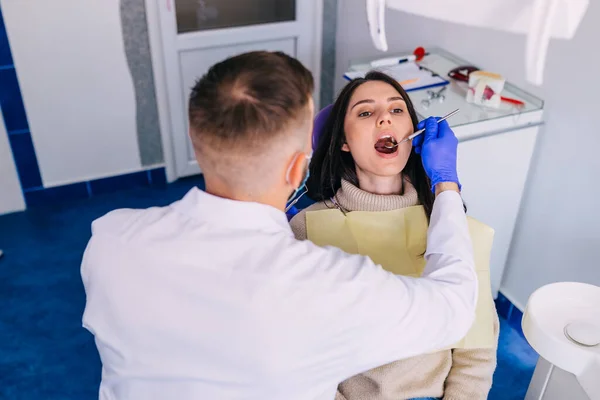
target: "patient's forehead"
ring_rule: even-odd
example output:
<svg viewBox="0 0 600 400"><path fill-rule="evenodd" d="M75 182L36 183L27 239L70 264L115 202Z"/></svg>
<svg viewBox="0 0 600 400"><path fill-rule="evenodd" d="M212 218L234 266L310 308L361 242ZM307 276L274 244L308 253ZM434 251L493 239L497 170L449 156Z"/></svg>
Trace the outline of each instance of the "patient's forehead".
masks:
<svg viewBox="0 0 600 400"><path fill-rule="evenodd" d="M388 99L393 98L401 97L401 94L392 86L386 82L378 81L368 81L356 88L351 97L350 103L350 107L359 101L368 99L378 101L388 101Z"/></svg>

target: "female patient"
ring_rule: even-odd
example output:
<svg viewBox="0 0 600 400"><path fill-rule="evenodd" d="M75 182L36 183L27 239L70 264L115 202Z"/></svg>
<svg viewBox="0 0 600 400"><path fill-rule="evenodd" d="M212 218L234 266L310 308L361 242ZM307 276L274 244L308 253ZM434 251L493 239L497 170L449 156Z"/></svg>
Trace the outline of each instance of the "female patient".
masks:
<svg viewBox="0 0 600 400"><path fill-rule="evenodd" d="M371 72L364 78L351 81L343 90L334 105L311 162L308 185L310 197L319 202L296 215L290 223L297 239L307 239L306 212L336 208L345 213L356 211L387 211L421 205L428 218L432 211L434 199L429 181L423 168L420 155L415 152L410 141L398 145L393 151L386 148L386 143L396 143L414 132L418 122L415 110L407 94L395 80L380 72ZM379 367L348 379L339 385L336 399L356 400L361 399L400 400L421 398L474 400L487 398L496 364L496 352L498 329L498 320L494 309L493 314L494 347L490 348L474 349L457 348L414 357Z"/></svg>

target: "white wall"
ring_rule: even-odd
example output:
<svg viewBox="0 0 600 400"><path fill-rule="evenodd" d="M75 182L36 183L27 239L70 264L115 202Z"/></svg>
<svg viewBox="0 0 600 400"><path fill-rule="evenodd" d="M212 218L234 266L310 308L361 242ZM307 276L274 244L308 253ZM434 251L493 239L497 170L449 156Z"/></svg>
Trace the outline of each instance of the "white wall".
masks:
<svg viewBox="0 0 600 400"><path fill-rule="evenodd" d="M539 139L501 290L518 306L524 305L532 292L542 285L557 281L581 281L600 285L600 263L597 256L597 249L600 245L600 186L597 181L600 174L600 125L597 121L600 89L600 52L594 51L600 37L600 4L590 1L590 9L573 41L552 41L548 54L543 87L533 87L525 82L524 54L525 42L524 36L462 26L430 20L395 11L388 11L386 19L386 32L390 52L412 51L417 46L434 46L441 47L485 68L502 73L511 82L546 100L545 126ZM345 84L342 75L352 59L383 55L373 47L368 31L365 10L365 0L345 0L339 2L336 65L336 92Z"/></svg>
<svg viewBox="0 0 600 400"><path fill-rule="evenodd" d="M25 209L25 205L10 146L2 115L0 112L0 215L3 214L17 211L21 211Z"/></svg>
<svg viewBox="0 0 600 400"><path fill-rule="evenodd" d="M23 97L43 182L46 187L141 170L136 131L136 116L134 90L124 51L119 10L119 0L88 1L72 0L34 1L2 0L2 10Z"/></svg>

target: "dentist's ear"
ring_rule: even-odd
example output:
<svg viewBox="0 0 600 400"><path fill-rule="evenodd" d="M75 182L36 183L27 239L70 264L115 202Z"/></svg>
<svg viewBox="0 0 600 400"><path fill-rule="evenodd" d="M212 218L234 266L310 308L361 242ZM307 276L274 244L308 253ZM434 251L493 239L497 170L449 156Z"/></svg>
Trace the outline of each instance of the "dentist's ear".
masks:
<svg viewBox="0 0 600 400"><path fill-rule="evenodd" d="M305 176L306 169L307 165L307 157L305 153L300 152L295 153L290 162L286 175L286 181L294 190L298 188L301 184Z"/></svg>

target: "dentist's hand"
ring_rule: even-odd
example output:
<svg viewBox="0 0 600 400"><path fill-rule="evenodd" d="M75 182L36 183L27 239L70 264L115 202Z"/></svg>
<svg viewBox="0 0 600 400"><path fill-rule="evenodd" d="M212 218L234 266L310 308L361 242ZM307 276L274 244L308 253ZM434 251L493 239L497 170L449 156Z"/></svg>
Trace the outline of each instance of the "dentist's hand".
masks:
<svg viewBox="0 0 600 400"><path fill-rule="evenodd" d="M417 129L426 128L425 132L413 139L413 145L416 153L421 154L423 166L427 175L430 179L432 184L432 190L434 192L437 184L452 182L457 184L460 190L460 184L457 173L457 154L458 140L445 120L437 124L438 118L430 117L418 124Z"/></svg>

